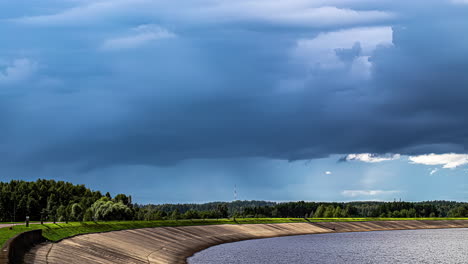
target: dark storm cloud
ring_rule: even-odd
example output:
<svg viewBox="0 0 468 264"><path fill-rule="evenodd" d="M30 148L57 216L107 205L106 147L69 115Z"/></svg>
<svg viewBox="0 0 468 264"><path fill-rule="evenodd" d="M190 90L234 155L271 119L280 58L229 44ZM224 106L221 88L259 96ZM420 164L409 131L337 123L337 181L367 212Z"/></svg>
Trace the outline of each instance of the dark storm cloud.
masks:
<svg viewBox="0 0 468 264"><path fill-rule="evenodd" d="M466 152L468 128L465 118L468 113L468 36L463 33L467 26L468 7L441 1L429 2L438 8L419 8L427 2L418 1L409 7L399 3L372 4L367 1L359 1L353 6L335 1L338 9L322 9L332 15L321 24L313 19L313 10L304 18L295 9L279 20L261 8L242 15L235 15L223 9L205 11L206 16L192 13L184 18L181 10L168 4L157 14L141 13L136 7L123 16L122 10L105 1L90 6L83 2L84 7L60 13L61 8L50 10L45 17L37 9L21 14L16 10L3 30L21 32L21 36L13 36L1 46L2 72L18 58L26 58L38 65L26 78L0 84L1 153L11 153L1 161L6 165L40 167L59 165L76 165L83 169L129 164L161 165L172 164L185 159L203 158L259 157L292 160L309 159L349 153L387 153L418 154L432 152ZM340 38L353 30L367 35L342 47ZM393 25L393 45L381 45L373 38L381 38ZM330 57L313 45L320 39L319 49L328 43L335 56ZM222 27L212 22L220 17L214 12L226 12ZM97 16L86 21L79 20L87 10ZM170 38L162 34L154 24L172 34ZM106 41L114 44L112 50L106 50ZM152 1L137 1L141 5L152 5ZM268 6L267 11L285 7ZM141 32L141 25L152 25ZM236 10L243 10L243 5L235 5ZM124 7L127 1L116 1ZM352 13L354 7L362 13Z"/></svg>

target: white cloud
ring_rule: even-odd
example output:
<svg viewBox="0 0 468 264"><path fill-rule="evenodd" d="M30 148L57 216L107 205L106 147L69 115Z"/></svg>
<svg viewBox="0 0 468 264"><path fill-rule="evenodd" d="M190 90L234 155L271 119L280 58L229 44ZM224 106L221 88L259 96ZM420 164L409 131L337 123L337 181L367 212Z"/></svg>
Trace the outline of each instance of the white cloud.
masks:
<svg viewBox="0 0 468 264"><path fill-rule="evenodd" d="M4 84L17 82L29 79L37 70L38 66L39 65L35 62L25 58L24 58L14 60L10 63L3 67L0 66L0 84Z"/></svg>
<svg viewBox="0 0 468 264"><path fill-rule="evenodd" d="M331 175L333 173L330 171L326 171L325 174L327 175Z"/></svg>
<svg viewBox="0 0 468 264"><path fill-rule="evenodd" d="M457 4L468 4L468 0L451 0L452 3Z"/></svg>
<svg viewBox="0 0 468 264"><path fill-rule="evenodd" d="M301 39L297 41L296 46L293 51L293 58L298 62L303 63L312 68L318 67L322 69L336 69L345 68L350 63L350 70L351 74L367 78L369 77L372 64L368 59L379 45L388 46L392 45L393 37L393 31L391 27L363 27L324 33L322 33L311 39ZM349 50L352 54L350 58L350 62L343 61L337 54L337 50Z"/></svg>
<svg viewBox="0 0 468 264"><path fill-rule="evenodd" d="M436 167L434 170L433 168L430 172L430 175L432 175L438 172L438 170Z"/></svg>
<svg viewBox="0 0 468 264"><path fill-rule="evenodd" d="M108 21L113 18L131 15L140 16L144 15L156 18L163 18L171 20L181 20L195 22L217 23L222 22L253 21L287 25L295 25L315 27L335 25L346 25L387 20L395 16L391 13L377 10L355 10L348 8L340 8L339 6L344 4L349 7L350 1L337 0L321 1L296 0L284 1L258 0L241 0L237 1L219 0L210 0L187 2L176 4L172 1L166 0L155 1L151 0L99 0L95 1L82 1L75 7L63 10L54 14L17 18L15 21L32 25L75 25L88 24L98 20L103 21ZM351 1L352 2L363 2L361 1Z"/></svg>
<svg viewBox="0 0 468 264"><path fill-rule="evenodd" d="M161 39L173 38L177 35L167 30L156 25L150 24L146 25L141 25L133 29L132 30L132 34L125 36L109 39L104 42L101 47L104 50L117 50L135 48L143 45L149 42Z"/></svg>
<svg viewBox="0 0 468 264"><path fill-rule="evenodd" d="M247 20L262 21L275 24L292 25L297 25L313 27L317 27L335 25L345 25L387 20L395 16L392 13L375 10L360 11L346 8L341 8L334 6L330 6L332 3L304 1L300 0L286 1L273 1L256 0L252 1L219 1L219 5L206 8L200 8L199 14L207 16L209 18L216 18L217 20L232 21Z"/></svg>
<svg viewBox="0 0 468 264"><path fill-rule="evenodd" d="M360 161L370 163L375 163L399 159L401 157L400 154L384 155L378 155L367 153L362 153L360 154L348 154L345 158L346 161Z"/></svg>
<svg viewBox="0 0 468 264"><path fill-rule="evenodd" d="M360 77L360 79L369 79L371 76L371 70L372 64L369 60L370 56L360 56L355 59L354 60L351 65L350 72L352 76Z"/></svg>
<svg viewBox="0 0 468 264"><path fill-rule="evenodd" d="M438 165L443 165L443 168L451 168L451 169L468 164L468 154L457 154L453 153L441 154L436 154L432 153L432 154L421 155L415 156L410 156L409 159L412 163L416 164L431 165L431 166Z"/></svg>
<svg viewBox="0 0 468 264"><path fill-rule="evenodd" d="M15 19L13 21L37 26L40 25L57 25L61 26L66 25L78 25L91 23L99 19L107 19L111 16L116 15L121 15L126 10L128 11L132 9L132 1L134 8L140 4L149 1L143 0L127 0L99 1L81 3L75 7L66 9L60 12L53 14L23 17Z"/></svg>
<svg viewBox="0 0 468 264"><path fill-rule="evenodd" d="M348 197L370 196L376 196L387 195L392 194L399 193L399 191L393 190L344 190L343 192L342 190L342 195Z"/></svg>

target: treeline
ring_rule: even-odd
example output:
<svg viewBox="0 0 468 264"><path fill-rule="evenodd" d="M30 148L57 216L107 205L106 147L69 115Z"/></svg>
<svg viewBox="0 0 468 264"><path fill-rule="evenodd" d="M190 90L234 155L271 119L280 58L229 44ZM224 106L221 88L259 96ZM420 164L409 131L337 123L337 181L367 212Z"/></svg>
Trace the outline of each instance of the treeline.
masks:
<svg viewBox="0 0 468 264"><path fill-rule="evenodd" d="M236 201L228 203L219 202L203 204L182 204L160 205L137 205L138 219L145 220L154 220L168 218L174 219L181 218L191 219L202 218L217 218L229 216L233 217L258 218L266 217L311 218L363 217L402 218L427 217L468 217L468 203L464 203L448 201L406 202L397 201L391 202L360 202L338 203L327 203L305 202L304 201L294 202L279 203L259 201Z"/></svg>
<svg viewBox="0 0 468 264"><path fill-rule="evenodd" d="M146 205L133 204L131 197L121 193L112 198L108 192L104 195L98 191L93 191L82 185L75 185L64 181L42 180L31 182L13 180L8 183L0 182L0 222L17 221L24 221L27 215L34 221L96 221L119 220L153 220L202 219L234 217L258 218L267 217L311 218L358 217L393 217L397 218L416 217L468 217L468 203L445 201L411 202L358 202L340 203L292 202L281 203L262 201L251 201L215 202L200 204L176 204Z"/></svg>
<svg viewBox="0 0 468 264"><path fill-rule="evenodd" d="M176 219L195 219L224 218L229 216L233 216L235 212L242 212L250 208L259 207L268 207L276 205L276 202L262 201L234 201L229 203L223 202L214 202L199 204L165 204L155 205L151 204L147 205L135 205L136 213L136 218L140 220L147 220Z"/></svg>
<svg viewBox="0 0 468 264"><path fill-rule="evenodd" d="M81 221L104 220L129 220L133 219L135 214L132 208L131 196L120 194L112 198L108 192L105 196L98 191L93 191L87 188L83 185L74 185L65 181L43 180L40 179L34 182L21 181L13 180L8 183L0 182L0 222L13 221L24 221L27 215L32 220L37 221L41 220L46 221Z"/></svg>

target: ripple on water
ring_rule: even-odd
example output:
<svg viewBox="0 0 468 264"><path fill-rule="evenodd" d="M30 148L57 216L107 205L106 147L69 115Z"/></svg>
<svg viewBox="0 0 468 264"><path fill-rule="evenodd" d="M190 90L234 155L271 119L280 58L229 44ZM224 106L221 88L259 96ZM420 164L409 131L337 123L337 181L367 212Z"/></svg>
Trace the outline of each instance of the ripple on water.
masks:
<svg viewBox="0 0 468 264"><path fill-rule="evenodd" d="M197 253L188 260L189 264L205 264L209 263L224 264L251 263L296 263L300 264L311 263L360 263L428 263L432 264L447 263L453 264L458 263L468 263L468 229L441 229L419 230L385 231L321 234L274 238L251 240L218 245Z"/></svg>

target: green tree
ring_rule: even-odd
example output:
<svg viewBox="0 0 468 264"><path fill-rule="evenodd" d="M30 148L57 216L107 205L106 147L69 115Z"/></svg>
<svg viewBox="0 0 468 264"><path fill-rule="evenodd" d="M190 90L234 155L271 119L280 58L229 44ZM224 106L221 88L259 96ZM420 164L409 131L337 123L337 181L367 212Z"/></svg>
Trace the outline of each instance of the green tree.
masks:
<svg viewBox="0 0 468 264"><path fill-rule="evenodd" d="M132 213L131 209L127 206L120 202L116 203L111 200L107 197L103 197L95 202L91 207L92 212L95 220L106 220L104 221L113 220L127 220L132 219Z"/></svg>
<svg viewBox="0 0 468 264"><path fill-rule="evenodd" d="M401 215L400 211L396 210L397 211L393 211L392 216L392 217L396 218L400 218L401 216Z"/></svg>
<svg viewBox="0 0 468 264"><path fill-rule="evenodd" d="M314 214L314 218L323 218L325 213L325 206L323 205L319 205L319 206L315 212Z"/></svg>
<svg viewBox="0 0 468 264"><path fill-rule="evenodd" d="M407 209L402 209L400 212L400 216L403 217L409 217L409 213Z"/></svg>
<svg viewBox="0 0 468 264"><path fill-rule="evenodd" d="M227 218L228 216L228 208L226 203L222 203L217 205L217 210L219 214L220 218Z"/></svg>
<svg viewBox="0 0 468 264"><path fill-rule="evenodd" d="M123 204L128 206L129 205L129 201L130 201L129 197L124 194L117 194L114 198L113 200L116 202L119 202L123 203Z"/></svg>
<svg viewBox="0 0 468 264"><path fill-rule="evenodd" d="M71 207L71 219L75 221L80 221L80 223L83 219L84 210L83 210L82 206L78 203L74 203Z"/></svg>
<svg viewBox="0 0 468 264"><path fill-rule="evenodd" d="M184 213L183 218L186 219L198 219L200 218L198 212L194 210L188 210L188 211Z"/></svg>
<svg viewBox="0 0 468 264"><path fill-rule="evenodd" d="M83 221L95 221L93 211L91 208L87 208L84 214L83 215Z"/></svg>
<svg viewBox="0 0 468 264"><path fill-rule="evenodd" d="M338 218L342 217L342 211L340 207L338 206L334 209L333 216L333 217Z"/></svg>
<svg viewBox="0 0 468 264"><path fill-rule="evenodd" d="M54 223L55 223L57 215L57 202L56 197L54 193L53 193L48 197L47 201L47 205L48 219L54 221Z"/></svg>
<svg viewBox="0 0 468 264"><path fill-rule="evenodd" d="M57 210L56 212L57 218L59 222L67 222L68 220L68 218L67 207L63 205L60 205Z"/></svg>
<svg viewBox="0 0 468 264"><path fill-rule="evenodd" d="M356 207L353 206L349 204L347 204L345 208L346 213L346 217L353 217L358 215L358 211L357 211Z"/></svg>
<svg viewBox="0 0 468 264"><path fill-rule="evenodd" d="M330 205L326 207L324 215L325 218L332 218L334 216L335 208L331 205Z"/></svg>
<svg viewBox="0 0 468 264"><path fill-rule="evenodd" d="M450 210L448 214L451 217L468 217L468 206L460 206Z"/></svg>
<svg viewBox="0 0 468 264"><path fill-rule="evenodd" d="M415 208L411 208L408 210L407 217L411 218L415 218L417 216L417 212L416 212ZM434 213L429 214L431 215Z"/></svg>
<svg viewBox="0 0 468 264"><path fill-rule="evenodd" d="M173 220L177 220L181 218L179 210L176 209L175 208L171 214L170 218Z"/></svg>

